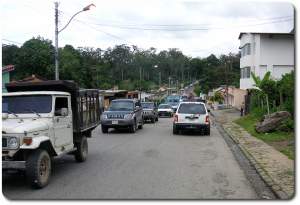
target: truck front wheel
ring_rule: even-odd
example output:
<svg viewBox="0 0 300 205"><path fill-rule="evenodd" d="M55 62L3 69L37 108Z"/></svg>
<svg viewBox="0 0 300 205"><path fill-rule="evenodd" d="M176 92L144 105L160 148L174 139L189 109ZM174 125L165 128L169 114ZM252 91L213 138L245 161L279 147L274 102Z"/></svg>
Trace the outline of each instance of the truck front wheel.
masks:
<svg viewBox="0 0 300 205"><path fill-rule="evenodd" d="M48 184L50 178L51 172L51 159L47 151L40 149L37 150L32 152L29 156L26 162L26 176L28 181L32 187L37 188L42 188Z"/></svg>
<svg viewBox="0 0 300 205"><path fill-rule="evenodd" d="M77 149L75 152L75 155L74 155L77 162L84 162L86 160L88 152L88 147L87 138L84 136L83 135L80 141L80 142L75 143L75 145Z"/></svg>

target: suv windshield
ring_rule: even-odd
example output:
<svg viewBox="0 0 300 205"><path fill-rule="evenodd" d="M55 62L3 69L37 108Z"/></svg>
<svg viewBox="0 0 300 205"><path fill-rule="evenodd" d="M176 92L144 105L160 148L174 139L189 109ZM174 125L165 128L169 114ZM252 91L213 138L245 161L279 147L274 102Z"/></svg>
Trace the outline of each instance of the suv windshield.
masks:
<svg viewBox="0 0 300 205"><path fill-rule="evenodd" d="M162 104L161 106L160 104L158 108L161 109L170 109L172 107L170 105L166 105Z"/></svg>
<svg viewBox="0 0 300 205"><path fill-rule="evenodd" d="M32 113L33 111L37 113L50 113L52 109L52 96L50 95L34 95L28 96L30 95L26 96L6 96L2 98L2 112L5 113L18 113L22 114L27 113Z"/></svg>
<svg viewBox="0 0 300 205"><path fill-rule="evenodd" d="M147 109L153 109L154 107L154 103L141 103L142 107L142 108Z"/></svg>
<svg viewBox="0 0 300 205"><path fill-rule="evenodd" d="M111 111L133 111L134 107L134 103L131 101L112 101L110 106L108 110Z"/></svg>
<svg viewBox="0 0 300 205"><path fill-rule="evenodd" d="M178 110L178 113L185 114L206 114L206 112L205 108L203 104L181 104Z"/></svg>

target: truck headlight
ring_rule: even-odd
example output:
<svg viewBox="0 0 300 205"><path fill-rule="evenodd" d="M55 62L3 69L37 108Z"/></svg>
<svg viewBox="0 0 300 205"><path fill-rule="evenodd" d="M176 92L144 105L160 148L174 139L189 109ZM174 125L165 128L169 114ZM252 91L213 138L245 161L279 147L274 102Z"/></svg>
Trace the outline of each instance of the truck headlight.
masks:
<svg viewBox="0 0 300 205"><path fill-rule="evenodd" d="M7 148L12 149L17 149L19 145L19 139L15 137L11 137L7 138Z"/></svg>
<svg viewBox="0 0 300 205"><path fill-rule="evenodd" d="M132 115L130 114L125 114L124 117L124 119L131 119L132 117Z"/></svg>

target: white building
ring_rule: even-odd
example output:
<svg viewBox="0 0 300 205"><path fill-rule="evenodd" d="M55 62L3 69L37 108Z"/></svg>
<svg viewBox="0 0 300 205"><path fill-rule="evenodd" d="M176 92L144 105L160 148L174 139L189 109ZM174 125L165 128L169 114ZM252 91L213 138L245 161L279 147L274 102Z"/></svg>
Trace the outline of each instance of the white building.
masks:
<svg viewBox="0 0 300 205"><path fill-rule="evenodd" d="M250 73L253 72L262 79L266 72L270 71L273 79L280 79L282 75L291 72L294 68L294 53L295 49L294 44L294 33L240 33L239 37L241 53L240 66L241 69L240 86L241 89L246 89L253 88L254 81L253 80Z"/></svg>

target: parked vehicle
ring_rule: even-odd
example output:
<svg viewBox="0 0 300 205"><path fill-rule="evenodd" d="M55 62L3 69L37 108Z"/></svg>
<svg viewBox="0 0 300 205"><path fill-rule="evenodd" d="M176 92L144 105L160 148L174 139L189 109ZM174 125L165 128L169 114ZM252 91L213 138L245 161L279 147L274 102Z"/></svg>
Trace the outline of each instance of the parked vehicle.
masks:
<svg viewBox="0 0 300 205"><path fill-rule="evenodd" d="M143 110L141 106L141 104L139 100L131 99L115 99L117 100L112 100L112 101L107 111L104 112L101 116L101 124L102 132L104 133L108 133L108 129L113 128L117 129L124 128L129 129L130 133L135 133L137 129L138 128L142 129L143 127L144 120L143 119Z"/></svg>
<svg viewBox="0 0 300 205"><path fill-rule="evenodd" d="M30 184L36 188L42 188L48 184L51 174L51 162L53 157L60 156L64 154L73 154L77 162L82 162L86 160L88 152L88 145L87 138L91 137L91 131L100 124L99 103L99 94L97 90L80 90L74 82L70 81L46 81L42 82L31 82L11 83L6 86L9 93L2 94L2 169L7 170L12 169L25 170L26 176Z"/></svg>
<svg viewBox="0 0 300 205"><path fill-rule="evenodd" d="M164 116L172 117L173 115L173 111L172 107L168 104L160 104L158 108L158 113L159 117Z"/></svg>
<svg viewBox="0 0 300 205"><path fill-rule="evenodd" d="M158 110L154 103L155 102L143 102L141 103L143 110L143 117L144 121L150 120L153 123L155 123L155 121L158 121Z"/></svg>
<svg viewBox="0 0 300 205"><path fill-rule="evenodd" d="M166 103L169 104L172 108L175 113L177 109L180 101L180 96L178 95L171 95L166 98Z"/></svg>
<svg viewBox="0 0 300 205"><path fill-rule="evenodd" d="M188 96L184 95L182 97L181 95L179 102L183 102L188 100Z"/></svg>
<svg viewBox="0 0 300 205"><path fill-rule="evenodd" d="M210 135L210 126L209 113L208 115L209 110L207 110L205 104L201 102L181 102L178 109L174 116L173 129L173 134L178 134L180 130L191 130L202 131L205 135Z"/></svg>

